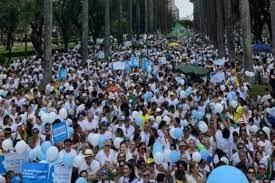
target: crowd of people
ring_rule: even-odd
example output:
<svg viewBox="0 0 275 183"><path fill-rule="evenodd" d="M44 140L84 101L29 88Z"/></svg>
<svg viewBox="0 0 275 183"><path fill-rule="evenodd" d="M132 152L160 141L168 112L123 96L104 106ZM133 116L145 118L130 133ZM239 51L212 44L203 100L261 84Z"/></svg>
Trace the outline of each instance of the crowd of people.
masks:
<svg viewBox="0 0 275 183"><path fill-rule="evenodd" d="M262 183L275 182L275 113L273 93L275 86L274 59L271 54L260 54L254 55L255 81L273 86L266 90L263 96L250 96L251 85L244 80L245 73L240 60L230 60L226 57L223 64L213 64L217 58L217 50L197 36L176 40L180 46L174 47L169 47L169 40L155 36L145 43L132 47L113 45L108 59L98 59L98 53L102 53L100 46L94 46L89 49L89 58L86 65L82 64L80 55L76 52L72 51L68 53L54 53L53 58L53 71L52 80L46 87L45 92L39 89L43 77L42 60L36 57L14 61L9 67L0 67L0 143L8 140L12 142L12 147L7 148L3 146L1 150L3 154L14 152L17 143L24 140L28 146L26 153L39 150L46 140L58 148L58 157L56 161L62 165L64 156L68 154L74 158L72 170L71 182L100 182L137 183L165 182L174 183L204 183L214 168L224 165L232 165L242 171L251 183ZM43 120L41 113L54 113L58 116L54 123L65 121L70 132L70 137L63 142L58 144L52 143L52 124ZM180 73L176 68L183 63L197 64L207 69L211 73L223 73L225 78L218 82L212 82L209 74L202 77L191 74ZM140 64L138 67L121 70L116 70L111 66L113 62L129 60L138 56ZM11 182L21 175L11 169L0 177L0 182ZM151 64L150 70L142 68L142 58L149 60ZM40 163L43 159L38 156L28 157L26 161ZM99 143L95 141L95 133L104 137L104 141ZM235 52L241 52L237 46ZM60 115L60 111L66 115Z"/></svg>

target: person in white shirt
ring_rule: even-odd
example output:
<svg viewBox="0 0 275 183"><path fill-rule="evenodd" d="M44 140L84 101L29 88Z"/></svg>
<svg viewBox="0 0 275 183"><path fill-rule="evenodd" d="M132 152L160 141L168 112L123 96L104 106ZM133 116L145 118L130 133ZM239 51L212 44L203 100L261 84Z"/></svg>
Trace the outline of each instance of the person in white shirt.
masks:
<svg viewBox="0 0 275 183"><path fill-rule="evenodd" d="M123 133L124 131L124 136L128 138L128 139L132 139L133 135L134 135L135 129L131 124L130 126L130 121L129 120L125 120L125 125L126 126L122 127Z"/></svg>
<svg viewBox="0 0 275 183"><path fill-rule="evenodd" d="M90 132L95 129L98 129L98 123L99 123L98 121L94 119L94 116L92 112L88 112L87 116L82 123L82 127L84 131L89 132Z"/></svg>
<svg viewBox="0 0 275 183"><path fill-rule="evenodd" d="M64 142L64 149L59 152L58 156L58 160L59 162L63 162L63 157L64 159L65 154L68 154L74 157L74 159L77 155L77 154L76 150L72 149L71 147L72 143L71 139L66 139Z"/></svg>
<svg viewBox="0 0 275 183"><path fill-rule="evenodd" d="M98 171L100 170L100 164L96 159L95 161L95 156L92 150L93 149L86 149L83 154L85 160L82 164L79 170L79 172L86 170L88 173L88 178L86 178L90 181L95 181L99 180L97 178Z"/></svg>
<svg viewBox="0 0 275 183"><path fill-rule="evenodd" d="M104 165L108 166L113 167L114 164L116 160L116 152L112 149L111 148L111 144L112 144L111 140L107 139L109 140L105 140L104 145L104 149L98 152L96 156L96 161L97 159L100 163L102 167Z"/></svg>

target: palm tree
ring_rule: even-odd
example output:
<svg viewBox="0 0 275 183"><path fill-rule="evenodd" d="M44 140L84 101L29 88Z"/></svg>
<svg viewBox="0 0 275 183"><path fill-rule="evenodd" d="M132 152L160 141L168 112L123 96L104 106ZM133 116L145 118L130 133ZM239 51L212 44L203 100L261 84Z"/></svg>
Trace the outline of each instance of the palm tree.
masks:
<svg viewBox="0 0 275 183"><path fill-rule="evenodd" d="M271 13L271 17L272 33L272 41L273 51L273 55L275 55L275 0L271 0L271 7L270 5Z"/></svg>
<svg viewBox="0 0 275 183"><path fill-rule="evenodd" d="M128 0L128 19L129 17L128 22L128 30L129 38L131 38L133 30L133 2L132 0Z"/></svg>
<svg viewBox="0 0 275 183"><path fill-rule="evenodd" d="M104 39L105 45L105 57L107 58L109 56L110 48L110 0L105 0L105 41Z"/></svg>
<svg viewBox="0 0 275 183"><path fill-rule="evenodd" d="M224 12L225 24L225 28L227 39L227 45L229 56L229 60L230 60L234 57L235 53L234 39L234 35L233 33L234 29L234 25L232 19L232 4L231 0L224 0Z"/></svg>
<svg viewBox="0 0 275 183"><path fill-rule="evenodd" d="M44 0L44 28L43 32L44 42L44 59L42 63L43 71L43 79L41 84L41 88L44 89L45 89L46 85L51 81L52 77L52 22L53 17L52 12L53 14L52 0Z"/></svg>
<svg viewBox="0 0 275 183"><path fill-rule="evenodd" d="M87 63L88 55L88 41L89 33L88 16L88 0L82 0L81 2L82 6L81 13L81 26L82 30L81 45L82 60L82 64L85 65Z"/></svg>
<svg viewBox="0 0 275 183"><path fill-rule="evenodd" d="M219 0L216 0L216 4L217 20L217 34L218 52L219 52L218 56L221 58L225 56L225 51L224 34L224 27L223 10L223 1Z"/></svg>
<svg viewBox="0 0 275 183"><path fill-rule="evenodd" d="M242 33L243 51L243 60L244 70L247 71L253 72L252 53L252 45L251 26L251 22L250 13L249 0L240 0L240 7L241 27ZM253 78L248 78L249 82L253 83Z"/></svg>

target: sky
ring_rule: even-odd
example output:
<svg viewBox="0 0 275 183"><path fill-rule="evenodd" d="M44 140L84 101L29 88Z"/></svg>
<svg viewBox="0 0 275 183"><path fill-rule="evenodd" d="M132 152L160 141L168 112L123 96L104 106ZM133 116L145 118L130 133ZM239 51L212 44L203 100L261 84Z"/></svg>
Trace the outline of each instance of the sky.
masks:
<svg viewBox="0 0 275 183"><path fill-rule="evenodd" d="M188 1L190 0L176 0L176 5L179 9L180 19L188 17L193 17L193 4Z"/></svg>

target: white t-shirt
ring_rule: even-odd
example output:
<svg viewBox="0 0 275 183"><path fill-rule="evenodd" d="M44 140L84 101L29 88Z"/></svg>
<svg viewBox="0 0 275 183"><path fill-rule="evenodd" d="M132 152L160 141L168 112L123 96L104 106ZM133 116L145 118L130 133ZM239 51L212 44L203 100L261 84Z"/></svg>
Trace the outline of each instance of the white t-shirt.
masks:
<svg viewBox="0 0 275 183"><path fill-rule="evenodd" d="M86 161L83 162L79 170L80 173L82 170L86 170L90 176L92 176L96 175L97 172L100 168L100 163L96 160L92 160L91 164L89 166Z"/></svg>
<svg viewBox="0 0 275 183"><path fill-rule="evenodd" d="M67 154L71 155L72 156L75 158L77 155L77 154L76 150L72 149L71 150L69 153L66 152L64 148L63 150L60 151L58 157L58 161L63 162L64 155Z"/></svg>
<svg viewBox="0 0 275 183"><path fill-rule="evenodd" d="M116 159L116 152L114 150L110 149L110 153L108 157L107 156L104 151L104 150L99 151L96 156L96 160L98 160L99 161L101 165L103 165L107 162L114 164Z"/></svg>
<svg viewBox="0 0 275 183"><path fill-rule="evenodd" d="M93 119L90 123L88 120L84 120L82 123L83 130L85 131L89 131L93 129L97 129L98 127L98 121L94 120Z"/></svg>

